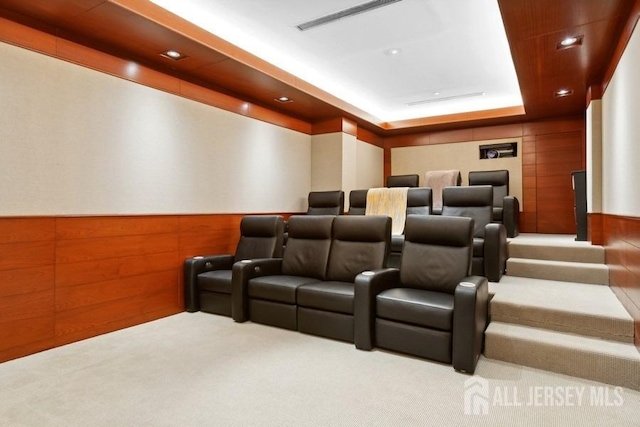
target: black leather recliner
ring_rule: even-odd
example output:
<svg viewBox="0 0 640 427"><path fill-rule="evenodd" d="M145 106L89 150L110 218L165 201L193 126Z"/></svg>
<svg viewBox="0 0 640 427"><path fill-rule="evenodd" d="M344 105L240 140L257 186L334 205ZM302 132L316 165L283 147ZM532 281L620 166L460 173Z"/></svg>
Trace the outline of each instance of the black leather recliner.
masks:
<svg viewBox="0 0 640 427"><path fill-rule="evenodd" d="M289 237L282 258L257 262L238 263L234 265L232 301L232 316L235 322L251 321L293 330L297 330L297 290L301 285L324 280L326 276L326 270L331 244L331 236L334 216L290 216L289 221Z"/></svg>
<svg viewBox="0 0 640 427"><path fill-rule="evenodd" d="M344 191L340 190L332 190L330 191L313 191L308 193L308 202L307 215L344 215ZM288 221L285 221L284 226L283 245L286 246L288 239Z"/></svg>
<svg viewBox="0 0 640 427"><path fill-rule="evenodd" d="M443 201L442 216L458 216L474 218L474 232L473 247L472 274L487 277L489 281L498 282L504 273L508 256L508 249L506 235L506 230L503 224L492 223L493 197L493 188L489 186L465 186L461 187L444 187L443 192Z"/></svg>
<svg viewBox="0 0 640 427"><path fill-rule="evenodd" d="M406 175L391 175L387 177L386 182L386 187L419 187L419 174L408 174Z"/></svg>
<svg viewBox="0 0 640 427"><path fill-rule="evenodd" d="M201 311L222 315L231 316L231 299L232 267L235 261L248 259L281 257L282 251L283 225L283 216L246 216L242 218L240 226L241 232L235 255L220 255L198 256L186 259L184 266L184 298L186 311L191 312Z"/></svg>
<svg viewBox="0 0 640 427"><path fill-rule="evenodd" d="M357 274L365 270L380 268L384 265L388 253L391 225L391 219L384 216L292 216L289 221L290 227L289 242L281 259L235 263L233 277L233 319L238 322L251 321L353 342L353 282Z"/></svg>
<svg viewBox="0 0 640 427"><path fill-rule="evenodd" d="M473 218L411 215L406 219L405 240L400 269L392 268L359 274L355 281L355 344L358 349L367 350L377 347L452 364L455 370L473 373L482 350L484 331L487 325L488 299L488 283L486 278L478 276L469 276L471 266L473 230Z"/></svg>
<svg viewBox="0 0 640 427"><path fill-rule="evenodd" d="M520 210L518 198L509 195L509 170L493 170L491 171L470 171L468 177L470 186L477 185L491 185L493 188L493 213L492 222L501 223L505 225L507 236L511 238L519 235L519 220Z"/></svg>
<svg viewBox="0 0 640 427"><path fill-rule="evenodd" d="M346 341L353 342L354 285L355 277L363 271L380 269L384 267L388 257L391 232L391 218L382 216L345 216L336 218L333 225L331 248L328 261L326 278L323 282L310 283L300 286L297 294L298 312L298 331Z"/></svg>

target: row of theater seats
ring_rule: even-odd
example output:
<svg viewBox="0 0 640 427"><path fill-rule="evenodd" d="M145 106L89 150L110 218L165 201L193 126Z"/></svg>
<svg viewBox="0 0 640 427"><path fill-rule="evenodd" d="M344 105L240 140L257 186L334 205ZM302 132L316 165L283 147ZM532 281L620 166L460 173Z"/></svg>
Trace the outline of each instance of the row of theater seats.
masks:
<svg viewBox="0 0 640 427"><path fill-rule="evenodd" d="M489 185L493 188L492 201L492 222L504 224L508 238L516 237L519 233L519 202L517 198L509 195L509 170L494 170L492 171L470 171L468 177L470 186ZM340 191L328 191L326 192L310 192L308 202L308 214L319 214L340 215L344 213L344 193ZM355 190L350 193L348 214L364 214L366 207L366 200L367 190ZM415 174L408 175L393 175L387 177L386 187L419 187L419 175ZM427 195L414 192L407 207L415 213L424 213L425 203ZM434 196L432 192L429 204L429 214L442 214L442 202L434 206L433 200ZM454 184L459 187L462 181L459 172Z"/></svg>
<svg viewBox="0 0 640 427"><path fill-rule="evenodd" d="M241 222L241 237L235 254L192 258L185 262L185 300L187 312L202 311L231 316L237 322L251 321L355 343L356 348L367 350L377 347L452 364L455 370L473 373L482 348L483 335L487 324L488 284L486 277L470 275L474 246L474 220L466 217L422 215L408 215L405 226L405 240L399 268L385 268L391 241L391 218L383 216L296 215L289 218L289 240L281 255L284 222L281 216L246 216Z"/></svg>
<svg viewBox="0 0 640 427"><path fill-rule="evenodd" d="M499 281L504 272L508 255L507 250L507 235L506 228L503 224L493 221L493 213L494 187L487 185L477 185L475 186L445 187L442 194L443 205L438 214L445 216L469 217L474 219L474 230L472 274L483 276L494 282ZM309 194L309 208L307 214L340 214L342 205L340 201L344 196L341 190L331 192L313 192ZM432 215L432 189L423 187L410 187L407 191L406 215ZM353 190L350 194L349 216L365 215L368 190ZM391 235L391 251L387 266L398 268L405 238L404 233ZM329 211L333 202L333 211Z"/></svg>

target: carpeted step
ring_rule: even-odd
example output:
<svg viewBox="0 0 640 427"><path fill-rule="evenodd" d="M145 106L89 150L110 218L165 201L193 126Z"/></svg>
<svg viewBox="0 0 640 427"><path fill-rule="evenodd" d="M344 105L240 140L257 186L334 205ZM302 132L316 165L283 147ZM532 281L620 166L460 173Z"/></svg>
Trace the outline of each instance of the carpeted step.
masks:
<svg viewBox="0 0 640 427"><path fill-rule="evenodd" d="M625 309L608 286L545 280L508 276L504 276L500 282L491 284L495 294L490 303L490 312L492 321L511 323L600 338L621 342L634 343L634 326L633 319Z"/></svg>
<svg viewBox="0 0 640 427"><path fill-rule="evenodd" d="M507 261L506 274L510 276L526 277L540 279L605 285L609 285L609 274L608 267L604 264L560 261L529 259L510 257Z"/></svg>
<svg viewBox="0 0 640 427"><path fill-rule="evenodd" d="M522 258L587 263L592 263L605 264L605 252L603 246L592 245L588 242L565 242L559 239L546 241L544 240L537 241L524 238L523 239L515 238L509 240L509 257Z"/></svg>
<svg viewBox="0 0 640 427"><path fill-rule="evenodd" d="M486 330L484 355L489 358L527 366L619 386L640 390L640 354L633 344L623 343L546 330L538 328L492 321Z"/></svg>

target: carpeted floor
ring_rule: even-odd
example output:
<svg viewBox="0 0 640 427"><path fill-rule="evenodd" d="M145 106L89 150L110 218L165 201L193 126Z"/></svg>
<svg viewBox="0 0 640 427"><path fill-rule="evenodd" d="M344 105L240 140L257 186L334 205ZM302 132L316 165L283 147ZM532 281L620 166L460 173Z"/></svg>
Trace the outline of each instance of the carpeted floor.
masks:
<svg viewBox="0 0 640 427"><path fill-rule="evenodd" d="M5 426L329 426L394 426L417 425L459 426L575 425L586 426L640 426L640 392L482 358L474 376L456 373L451 366L380 351L362 352L350 344L251 323L236 324L228 318L200 313L181 314L0 364L0 425Z"/></svg>

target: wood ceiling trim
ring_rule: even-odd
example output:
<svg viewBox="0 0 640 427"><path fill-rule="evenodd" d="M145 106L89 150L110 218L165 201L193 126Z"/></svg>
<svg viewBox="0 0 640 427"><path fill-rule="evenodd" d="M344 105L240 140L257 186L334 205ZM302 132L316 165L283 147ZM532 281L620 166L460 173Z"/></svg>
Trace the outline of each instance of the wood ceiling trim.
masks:
<svg viewBox="0 0 640 427"><path fill-rule="evenodd" d="M248 117L307 134L311 134L311 124L307 122L275 111L180 79L161 72L74 42L45 33L25 25L0 17L0 41L43 54L100 72L209 105ZM135 65L136 72L131 72L130 65Z"/></svg>
<svg viewBox="0 0 640 427"><path fill-rule="evenodd" d="M469 112L430 117L390 122L383 124L384 130L392 130L415 127L473 121L525 115L525 110L523 106L517 106L513 107L509 107L487 110Z"/></svg>
<svg viewBox="0 0 640 427"><path fill-rule="evenodd" d="M304 92L347 113L378 126L382 124L378 119L366 112L307 82L220 38L150 2L141 2L137 0L109 0L108 2L119 6L133 13L158 24L172 31L208 47L244 65L282 82L296 89Z"/></svg>
<svg viewBox="0 0 640 427"><path fill-rule="evenodd" d="M18 23L0 16L0 40L13 45L48 55L52 56L56 56L56 46L57 38L50 34Z"/></svg>

